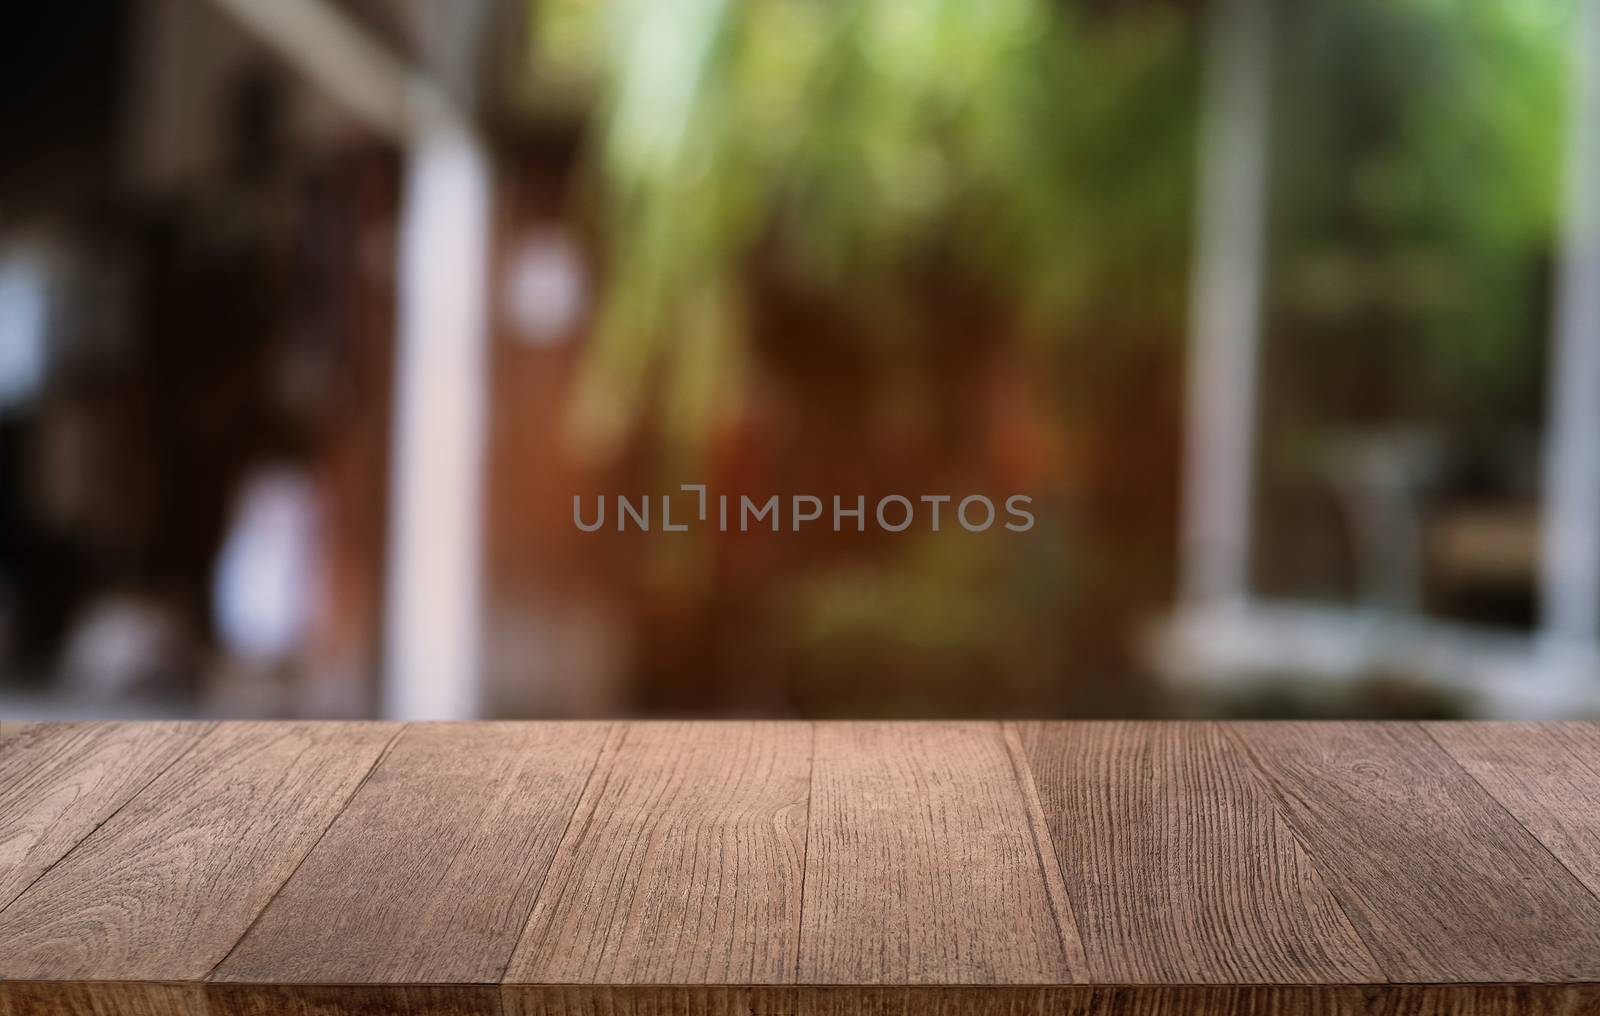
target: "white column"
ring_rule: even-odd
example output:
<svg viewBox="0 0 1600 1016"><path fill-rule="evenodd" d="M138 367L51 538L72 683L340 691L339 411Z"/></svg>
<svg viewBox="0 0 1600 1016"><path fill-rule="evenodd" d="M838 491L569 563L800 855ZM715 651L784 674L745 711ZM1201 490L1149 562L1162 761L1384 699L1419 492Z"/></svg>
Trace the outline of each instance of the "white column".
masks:
<svg viewBox="0 0 1600 1016"><path fill-rule="evenodd" d="M1595 646L1600 623L1600 416L1600 0L1580 0L1572 43L1573 67L1567 142L1564 226L1558 269L1549 380L1549 411L1545 441L1541 568L1542 634L1553 648L1589 650Z"/></svg>
<svg viewBox="0 0 1600 1016"><path fill-rule="evenodd" d="M403 147L405 179L399 214L398 302L384 636L383 710L401 719L466 719L479 713L482 494L491 194L491 161L470 120L479 46L494 9L492 0L410 0L427 57L424 68L408 66L329 0L214 0L221 7L362 121Z"/></svg>
<svg viewBox="0 0 1600 1016"><path fill-rule="evenodd" d="M485 384L488 352L486 314L492 172L484 148L467 123L423 97L406 154L405 181L400 210L398 313L385 649L384 712L396 719L453 719L473 717L480 712L480 623Z"/></svg>
<svg viewBox="0 0 1600 1016"><path fill-rule="evenodd" d="M1247 594L1251 527L1257 359L1263 267L1263 238L1267 185L1267 141L1270 111L1271 0L1214 0L1204 100L1196 249L1192 278L1182 526L1182 596L1189 605L1213 607L1241 603Z"/></svg>

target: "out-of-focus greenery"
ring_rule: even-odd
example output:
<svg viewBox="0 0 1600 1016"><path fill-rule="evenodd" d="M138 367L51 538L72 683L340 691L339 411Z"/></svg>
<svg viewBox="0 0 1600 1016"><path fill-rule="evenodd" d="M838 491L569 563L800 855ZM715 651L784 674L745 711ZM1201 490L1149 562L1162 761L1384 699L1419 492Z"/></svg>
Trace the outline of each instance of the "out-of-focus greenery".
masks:
<svg viewBox="0 0 1600 1016"><path fill-rule="evenodd" d="M1078 599L1063 532L1048 522L1021 539L980 537L951 531L916 538L892 568L864 564L817 571L798 580L781 601L787 625L785 654L797 663L797 689L840 712L908 716L925 715L930 702L971 715L992 715L1010 702L1026 700L1028 687L1054 687L1066 663L1060 618L1070 615Z"/></svg>
<svg viewBox="0 0 1600 1016"><path fill-rule="evenodd" d="M842 683L910 658L907 695L945 668L953 686L974 687L969 674L1056 674L1111 622L1091 608L1111 590L1142 609L1170 593L1156 525L1117 523L1152 498L1150 476L1177 472L1176 458L1128 451L1169 446L1182 365L1206 3L1129 0L531 0L541 75L597 84L586 179L603 246L602 301L577 406L584 435L603 442L625 433L643 407L655 405L675 448L695 450L742 394L765 284L774 277L852 323L851 336L882 363L912 368L951 328L931 290L952 278L979 309L983 338L1008 337L1049 385L1082 487L1128 493L1074 509L1071 527L1042 523L1029 544L923 537L895 564L818 570L783 601L793 655ZM1263 0L1275 9L1264 406L1285 445L1347 425L1442 421L1538 406L1547 299L1545 270L1558 218L1572 0ZM1295 384L1274 385L1286 360Z"/></svg>
<svg viewBox="0 0 1600 1016"><path fill-rule="evenodd" d="M1072 5L1026 0L819 3L814 0L627 0L606 4L545 0L534 7L547 36L584 41L594 52L604 95L596 151L607 252L605 298L580 407L590 428L620 428L646 395L667 399L666 418L685 439L704 432L714 407L727 405L746 350L747 274L757 252L786 277L858 319L864 340L912 357L931 325L918 311L931 259L1012 311L1023 329L1039 334L1102 296L1100 282L1119 271L1147 279L1150 262L1167 262L1166 281L1180 277L1188 212L1193 95L1189 40L1176 13L1153 4L1114 18L1077 16ZM1128 296L1131 312L1177 311L1177 283Z"/></svg>
<svg viewBox="0 0 1600 1016"><path fill-rule="evenodd" d="M1537 413L1547 304L1546 269L1558 219L1573 6L1569 0L1341 0L1292 5L1281 29L1274 155L1274 319L1279 336L1315 380L1305 412L1322 423L1383 417L1445 422L1466 417Z"/></svg>
<svg viewBox="0 0 1600 1016"><path fill-rule="evenodd" d="M599 82L593 192L605 232L607 272L602 312L579 405L591 430L617 432L649 398L662 398L680 438L703 433L715 408L733 404L748 348L748 270L757 253L799 284L859 318L863 339L905 356L928 331L917 296L933 257L1015 312L1024 332L1066 346L1087 321L1098 335L1169 333L1180 325L1191 209L1197 49L1206 7L1137 3L1108 7L1057 0L822 2L809 0L532 0L542 73ZM1516 399L1536 363L1543 294L1538 259L1548 247L1556 210L1572 0L1319 0L1279 5L1274 135L1272 310L1314 359L1363 359L1367 370L1405 374L1413 414Z"/></svg>

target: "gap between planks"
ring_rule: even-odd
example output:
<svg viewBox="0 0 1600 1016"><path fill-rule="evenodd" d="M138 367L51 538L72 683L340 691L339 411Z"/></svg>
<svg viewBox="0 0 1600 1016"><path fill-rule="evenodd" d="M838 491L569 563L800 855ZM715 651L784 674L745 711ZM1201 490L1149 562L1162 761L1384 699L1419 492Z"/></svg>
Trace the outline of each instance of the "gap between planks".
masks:
<svg viewBox="0 0 1600 1016"><path fill-rule="evenodd" d="M411 723L401 723L363 775L330 818L317 838L272 893L221 959L217 961L201 980L209 981L246 939L295 875L321 844L340 817L346 810L402 737L411 729Z"/></svg>
<svg viewBox="0 0 1600 1016"><path fill-rule="evenodd" d="M1036 856L1065 957L1071 969L1087 972L1091 968L1071 896L1067 891L1056 845L1050 832L1032 770L1015 724L1010 721L1000 724L1001 735L1028 817Z"/></svg>
<svg viewBox="0 0 1600 1016"><path fill-rule="evenodd" d="M1529 821L1512 809L1503 796L1487 783L1473 767L1468 766L1453 748L1436 734L1434 723L1418 723L1419 730L1431 741L1514 823L1525 831L1583 890L1600 903L1600 887L1578 870L1549 843L1546 837L1529 825ZM1562 743L1559 750L1600 784L1600 768L1569 744Z"/></svg>
<svg viewBox="0 0 1600 1016"><path fill-rule="evenodd" d="M1033 848L1059 935L1075 970L1087 969L1071 951L1068 927L1082 955L1081 927L1073 907L1083 904L1066 889L1057 848L1046 820L1034 770L1022 748L1015 725L1008 723L972 723L970 729L999 737L1029 821ZM1537 844L1564 873L1580 885L1585 896L1600 902L1598 895L1527 821L1509 807L1504 799L1437 737L1427 724L1394 724L1392 729L1404 729L1414 737L1419 748L1430 748L1442 754L1455 771L1498 810L1512 826ZM1262 762L1252 755L1245 732L1249 725L1219 724L1228 733L1225 740L1277 819L1283 822L1313 869L1328 882L1329 870L1312 837L1308 837L1286 813L1282 795L1291 791L1279 786L1262 771ZM228 955L240 944L304 863L316 851L329 831L410 729L410 725L401 725L390 737L362 777L348 793L316 839L229 949ZM800 908L795 916L796 977L802 961L806 877L812 865L812 808L818 763L817 746L820 723L808 723L810 748L806 777L805 830L800 869ZM30 887L67 859L98 829L143 795L163 775L197 751L216 733L217 725L206 726L154 774L35 878ZM624 746L632 723L609 724L605 743L584 778L583 786L566 818L560 838L564 842L571 834L581 806L601 765ZM1376 950L1361 924L1351 919L1350 906L1341 893L1334 892L1334 900L1370 952ZM504 991L525 996L531 991L582 986L564 986L515 983L503 985ZM1393 987L1452 988L1456 985L1393 978ZM1106 989L1155 990L1159 985L1120 985L1097 982L1093 987ZM532 922L532 913L519 930L512 951L520 948ZM1482 982L1490 986L1524 989L1533 982ZM732 985L704 986L709 990L732 993L743 989ZM1578 754L1577 762L1599 776L1589 760ZM847 988L867 992L876 988L851 984ZM1317 987L1337 988L1334 982L1317 982ZM614 990L648 992L647 986ZM672 985L672 989L691 989L693 985ZM1218 982L1216 988L1242 987ZM504 980L504 966L499 981L481 983L495 985ZM1385 968L1379 972L1388 978L1392 974ZM1554 981L1546 987L1562 987ZM1578 987L1596 988L1592 983Z"/></svg>
<svg viewBox="0 0 1600 1016"><path fill-rule="evenodd" d="M140 797L165 774L190 755L217 732L220 723L205 721L198 724L200 731L186 745L152 773L136 790L129 794L106 816L88 827L73 843L70 847L50 862L20 890L0 907L0 915L6 912L54 869L72 855L103 826L110 822L127 807ZM19 723L18 735L29 728L43 725L34 723Z"/></svg>
<svg viewBox="0 0 1600 1016"><path fill-rule="evenodd" d="M540 877L540 894L544 891L559 856L561 845L566 841L595 776L609 755L619 750L626 737L626 730L629 724L625 722L616 722L609 725L600 751L596 753L570 811L549 862ZM495 984L502 983L513 959L517 954L533 923L537 904L537 896L500 968Z"/></svg>

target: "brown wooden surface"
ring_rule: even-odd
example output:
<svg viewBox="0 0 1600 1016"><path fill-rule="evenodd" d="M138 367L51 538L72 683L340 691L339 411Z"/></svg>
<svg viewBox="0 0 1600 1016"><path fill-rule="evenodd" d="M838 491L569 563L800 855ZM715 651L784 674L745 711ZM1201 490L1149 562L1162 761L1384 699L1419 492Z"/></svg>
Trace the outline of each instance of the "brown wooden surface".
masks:
<svg viewBox="0 0 1600 1016"><path fill-rule="evenodd" d="M1046 862L1028 818L1028 808L999 725L990 723L821 724L816 738L798 977L802 983L879 984L1053 983L1082 979L1085 972L1077 931L1062 901L1053 900L1044 876Z"/></svg>
<svg viewBox="0 0 1600 1016"><path fill-rule="evenodd" d="M416 725L402 735L299 869L212 977L214 981L313 983L479 983L499 981L606 737L607 727L593 724L485 724Z"/></svg>
<svg viewBox="0 0 1600 1016"><path fill-rule="evenodd" d="M1018 732L1036 782L1054 845L1089 953L1090 973L1097 981L1139 983L1365 983L1381 979L1376 964L1294 835L1268 802L1218 724L1179 726L1156 723L1067 726L1037 723L1020 725Z"/></svg>
<svg viewBox="0 0 1600 1016"><path fill-rule="evenodd" d="M571 1013L601 1016L959 1014L1600 1014L1600 726L1584 724L617 723L613 724L38 724L0 742L0 1015L141 1014Z"/></svg>
<svg viewBox="0 0 1600 1016"><path fill-rule="evenodd" d="M50 728L32 727L27 735L19 728L0 748L0 911L12 903L24 890L132 798L211 728L201 724L141 724L110 727L92 724L72 725Z"/></svg>
<svg viewBox="0 0 1600 1016"><path fill-rule="evenodd" d="M1265 723L1232 727L1230 732L1274 790L1276 803L1305 846L1389 980L1400 982L1519 982L1600 981L1600 899L1596 898L1443 749L1415 724L1321 724Z"/></svg>
<svg viewBox="0 0 1600 1016"><path fill-rule="evenodd" d="M614 983L765 984L792 981L798 935L812 732L806 724L694 723L618 726L577 809L540 898L504 979L524 983Z"/></svg>
<svg viewBox="0 0 1600 1016"><path fill-rule="evenodd" d="M1427 724L1428 732L1580 881L1595 895L1600 897L1600 725L1583 723L1457 724Z"/></svg>
<svg viewBox="0 0 1600 1016"><path fill-rule="evenodd" d="M0 974L8 978L172 981L202 979L221 961L310 850L396 731L378 724L241 724L215 728L0 912Z"/></svg>

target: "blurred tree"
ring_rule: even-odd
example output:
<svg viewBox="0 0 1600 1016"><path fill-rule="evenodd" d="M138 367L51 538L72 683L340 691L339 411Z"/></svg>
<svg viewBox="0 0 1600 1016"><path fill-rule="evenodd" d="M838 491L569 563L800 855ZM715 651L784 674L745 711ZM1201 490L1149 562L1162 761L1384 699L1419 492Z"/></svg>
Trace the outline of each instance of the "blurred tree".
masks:
<svg viewBox="0 0 1600 1016"><path fill-rule="evenodd" d="M671 438L701 440L718 409L737 406L737 382L749 351L749 276L754 262L854 319L862 341L912 369L942 326L925 306L930 272L959 278L1033 334L1059 334L1066 321L1094 319L1091 307L1136 318L1178 312L1187 224L1192 110L1188 37L1177 13L1153 4L1103 18L1044 0L927 0L921 3L815 3L804 0L673 0L596 5L574 0L547 0L537 5L536 31L552 55L534 65L572 67L576 53L592 52L606 96L595 155L609 278L579 410L587 434L612 439L632 424L637 407L662 398ZM1117 281L1115 302L1101 290Z"/></svg>
<svg viewBox="0 0 1600 1016"><path fill-rule="evenodd" d="M1370 576L1387 568L1419 576L1390 590L1443 611L1437 578L1404 534L1431 546L1430 521L1465 500L1531 505L1537 476L1532 448L1544 423L1551 255L1559 216L1573 4L1568 0L1354 0L1291 3L1283 22L1273 155L1274 186L1262 428L1264 437L1257 583L1270 594L1371 601ZM1526 623L1532 595L1495 588L1492 611L1471 614L1472 620ZM1382 496L1401 514L1362 520ZM1506 515L1513 528L1531 513Z"/></svg>
<svg viewBox="0 0 1600 1016"><path fill-rule="evenodd" d="M599 88L582 188L600 244L600 312L586 345L574 420L582 444L612 453L644 434L677 456L702 457L712 437L783 383L811 386L783 407L784 425L720 460L747 489L885 490L922 481L1005 484L1041 494L1041 528L1022 545L907 536L893 558L799 540L722 547L723 584L726 643L759 645L725 668L743 685L781 656L803 689L865 687L903 663L901 711L944 672L950 687L928 709L973 692L1000 711L1076 710L1059 674L1128 671L1132 626L1170 595L1184 312L1188 289L1201 21L1199 4L1100 0L535 0L535 80L553 89L584 80ZM1377 416L1460 414L1488 404L1532 404L1544 315L1541 264L1554 220L1568 0L1281 0L1274 104L1268 361L1292 346L1298 382L1264 400L1306 430ZM683 633L682 671L713 668L692 597L673 594L668 629ZM884 419L924 422L944 415L983 435L957 452L951 442L907 440ZM786 624L779 650L761 633Z"/></svg>
<svg viewBox="0 0 1600 1016"><path fill-rule="evenodd" d="M1326 422L1379 418L1459 422L1508 414L1531 426L1539 421L1547 302L1547 265L1558 213L1571 0L1405 0L1296 3L1286 26L1274 169L1276 184L1274 326L1301 360L1307 413Z"/></svg>

